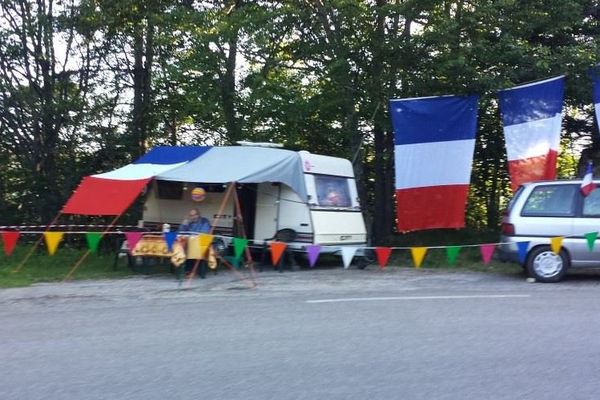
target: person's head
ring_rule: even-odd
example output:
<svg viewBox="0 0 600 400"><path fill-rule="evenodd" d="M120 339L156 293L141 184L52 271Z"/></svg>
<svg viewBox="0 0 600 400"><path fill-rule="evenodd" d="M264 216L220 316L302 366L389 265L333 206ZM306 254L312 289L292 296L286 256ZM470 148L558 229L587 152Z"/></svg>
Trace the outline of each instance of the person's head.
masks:
<svg viewBox="0 0 600 400"><path fill-rule="evenodd" d="M188 218L189 220L194 222L198 220L199 220L200 216L201 216L199 210L196 208L191 208L188 214Z"/></svg>

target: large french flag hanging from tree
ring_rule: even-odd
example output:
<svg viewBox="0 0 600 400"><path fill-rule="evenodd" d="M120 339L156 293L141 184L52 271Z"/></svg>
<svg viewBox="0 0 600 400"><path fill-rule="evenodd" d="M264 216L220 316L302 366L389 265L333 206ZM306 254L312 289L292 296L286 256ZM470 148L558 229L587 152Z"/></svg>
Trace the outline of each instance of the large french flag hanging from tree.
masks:
<svg viewBox="0 0 600 400"><path fill-rule="evenodd" d="M511 185L514 192L522 183L531 181L555 179L557 159L559 149L564 91L564 76L557 77L500 91L499 96L504 131Z"/></svg>
<svg viewBox="0 0 600 400"><path fill-rule="evenodd" d="M397 225L398 230L402 232L439 228L460 228L465 226L464 216L470 180L477 122L478 96L442 96L432 97L390 100L390 107L395 143L395 162Z"/></svg>

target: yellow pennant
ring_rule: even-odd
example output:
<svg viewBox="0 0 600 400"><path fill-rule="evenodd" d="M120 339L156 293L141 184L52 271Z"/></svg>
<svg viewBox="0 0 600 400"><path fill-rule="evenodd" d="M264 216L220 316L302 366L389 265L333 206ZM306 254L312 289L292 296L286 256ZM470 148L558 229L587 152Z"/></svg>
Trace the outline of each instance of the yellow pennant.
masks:
<svg viewBox="0 0 600 400"><path fill-rule="evenodd" d="M558 254L559 253L562 246L562 242L564 238L565 237L560 236L558 237L552 237L551 240L551 250L556 254Z"/></svg>
<svg viewBox="0 0 600 400"><path fill-rule="evenodd" d="M199 243L201 247L209 247L212 242L214 238L214 235L204 233L200 233L198 236Z"/></svg>
<svg viewBox="0 0 600 400"><path fill-rule="evenodd" d="M214 235L204 233L200 233L198 236L198 240L200 253L201 257L204 258L206 253L214 238Z"/></svg>
<svg viewBox="0 0 600 400"><path fill-rule="evenodd" d="M58 245L62 238L64 234L64 232L44 232L44 236L45 240L48 250L49 255L54 255L57 249Z"/></svg>
<svg viewBox="0 0 600 400"><path fill-rule="evenodd" d="M412 247L411 250L412 257L416 268L420 268L428 249L427 247Z"/></svg>

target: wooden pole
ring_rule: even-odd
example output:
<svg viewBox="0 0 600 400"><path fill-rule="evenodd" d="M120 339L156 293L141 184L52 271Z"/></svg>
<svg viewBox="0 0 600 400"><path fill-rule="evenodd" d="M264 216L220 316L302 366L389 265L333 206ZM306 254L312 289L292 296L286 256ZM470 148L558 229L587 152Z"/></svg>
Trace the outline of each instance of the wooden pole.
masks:
<svg viewBox="0 0 600 400"><path fill-rule="evenodd" d="M40 237L38 239L22 261L21 262L13 271L13 273L15 273L19 272L24 265L29 259L33 253L37 248L43 239L44 235L44 233L48 232L51 226L53 226L62 214L62 212L59 212L52 221L46 227L44 231Z"/></svg>
<svg viewBox="0 0 600 400"><path fill-rule="evenodd" d="M73 275L77 269L89 255L91 253L91 249L88 249L84 254L74 265L68 273L63 280L63 282L64 282L70 279ZM101 238L115 225L117 220L121 217L122 213L121 213L113 219L113 220L108 226L101 234Z"/></svg>

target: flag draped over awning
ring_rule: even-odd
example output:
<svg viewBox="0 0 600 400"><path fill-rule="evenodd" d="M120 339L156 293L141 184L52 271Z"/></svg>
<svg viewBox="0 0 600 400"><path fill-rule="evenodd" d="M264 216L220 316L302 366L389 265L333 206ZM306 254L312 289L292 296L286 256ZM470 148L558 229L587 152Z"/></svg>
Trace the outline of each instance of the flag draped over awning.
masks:
<svg viewBox="0 0 600 400"><path fill-rule="evenodd" d="M110 172L84 177L81 182L63 208L61 213L68 214L93 215L118 215L128 208L142 191L150 180L159 174L181 166L198 157L212 147L193 146L169 147L164 147L157 147L153 149L139 159L128 165Z"/></svg>
<svg viewBox="0 0 600 400"><path fill-rule="evenodd" d="M469 187L476 133L478 100L478 96L443 96L390 100L390 106L395 144L395 160L397 223L398 230L403 232L426 229L443 228L460 228L465 226L464 215Z"/></svg>
<svg viewBox="0 0 600 400"><path fill-rule="evenodd" d="M511 184L514 192L520 184L531 181L550 179L555 179L557 159L559 149L563 99L564 95L564 75L542 81L506 89L499 92L500 109L502 116Z"/></svg>

